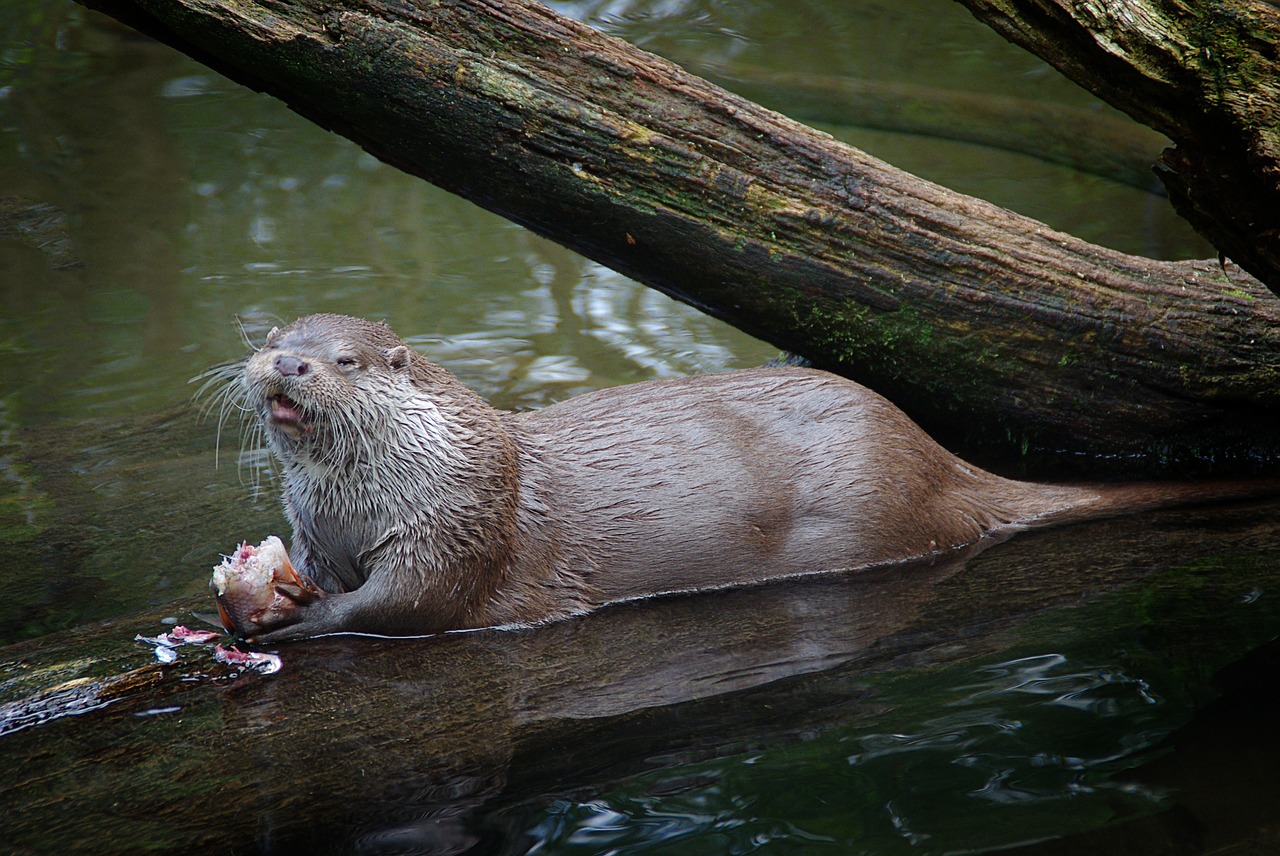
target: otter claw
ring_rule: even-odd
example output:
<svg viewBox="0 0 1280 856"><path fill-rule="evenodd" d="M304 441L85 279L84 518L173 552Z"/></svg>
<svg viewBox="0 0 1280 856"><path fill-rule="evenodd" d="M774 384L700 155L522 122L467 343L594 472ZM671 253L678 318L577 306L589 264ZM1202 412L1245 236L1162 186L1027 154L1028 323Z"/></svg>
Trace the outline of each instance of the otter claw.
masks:
<svg viewBox="0 0 1280 856"><path fill-rule="evenodd" d="M288 598L299 605L305 605L319 599L326 595L308 578L299 576L297 585L283 582L275 583L276 592Z"/></svg>

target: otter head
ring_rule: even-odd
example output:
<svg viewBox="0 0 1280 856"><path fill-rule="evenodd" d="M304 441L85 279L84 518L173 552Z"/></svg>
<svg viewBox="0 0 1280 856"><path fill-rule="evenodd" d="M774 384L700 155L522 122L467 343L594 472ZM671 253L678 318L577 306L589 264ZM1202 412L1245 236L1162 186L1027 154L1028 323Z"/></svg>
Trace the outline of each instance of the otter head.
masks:
<svg viewBox="0 0 1280 856"><path fill-rule="evenodd" d="M301 318L284 328L273 328L264 345L244 364L243 383L249 405L256 410L276 455L286 462L302 457L334 463L351 458L352 444L358 444L363 433L376 428L380 420L375 402L389 403L397 398L396 391L412 389L410 370L415 355L385 324L339 315L318 314Z"/></svg>

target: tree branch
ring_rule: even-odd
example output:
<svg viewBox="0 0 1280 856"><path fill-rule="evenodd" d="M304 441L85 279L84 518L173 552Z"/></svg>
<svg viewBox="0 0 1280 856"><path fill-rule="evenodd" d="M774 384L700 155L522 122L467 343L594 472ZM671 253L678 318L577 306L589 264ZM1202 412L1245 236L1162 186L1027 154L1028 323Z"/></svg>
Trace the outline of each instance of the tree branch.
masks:
<svg viewBox="0 0 1280 856"><path fill-rule="evenodd" d="M1178 211L1225 254L1266 282L1274 290L1280 290L1280 53L1280 8L1266 0L1212 0L1200 4L1175 0L1094 0L1082 3L1065 0L960 0L974 15L1014 43L1033 52L1100 97L1171 138L1176 144L1162 154L1160 174Z"/></svg>

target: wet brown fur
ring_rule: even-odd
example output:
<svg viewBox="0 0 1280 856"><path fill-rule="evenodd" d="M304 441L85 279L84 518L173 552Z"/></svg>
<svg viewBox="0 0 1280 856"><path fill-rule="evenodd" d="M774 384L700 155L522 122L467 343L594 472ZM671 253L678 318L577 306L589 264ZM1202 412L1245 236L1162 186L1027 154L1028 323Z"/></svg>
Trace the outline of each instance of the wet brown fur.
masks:
<svg viewBox="0 0 1280 856"><path fill-rule="evenodd" d="M663 593L739 585L786 576L870 567L963 548L1026 528L1187 501L1261 493L1256 485L1076 487L1016 482L979 470L944 450L887 400L853 382L814 369L766 368L636 384L590 393L532 413L505 413L491 407L442 368L412 351L384 325L342 316L315 314L274 333L246 364L243 381L247 405L256 409L283 470L285 510L294 529L291 559L327 593L262 626L240 627L242 634L264 642L343 631L404 634L545 621L587 611L608 603ZM272 425L269 396L286 394L304 413L302 426Z"/></svg>

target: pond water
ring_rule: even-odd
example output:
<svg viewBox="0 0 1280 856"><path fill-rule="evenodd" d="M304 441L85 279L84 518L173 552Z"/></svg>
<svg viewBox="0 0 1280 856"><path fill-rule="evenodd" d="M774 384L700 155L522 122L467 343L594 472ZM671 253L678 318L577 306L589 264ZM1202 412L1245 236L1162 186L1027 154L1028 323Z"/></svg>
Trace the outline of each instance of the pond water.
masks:
<svg viewBox="0 0 1280 856"><path fill-rule="evenodd" d="M394 169L199 64L73 4L9 0L0 25L0 643L14 642L199 596L221 551L284 527L263 452L243 447L236 427L190 419L193 376L245 353L245 340L299 314L328 310L381 319L502 408L531 408L611 384L761 364L775 349ZM1103 828L1155 817L1144 841L1168 845L1170 791L1188 779L1164 771L1147 779L1123 780L1213 697L1209 677L1274 636L1277 541L1256 509L1238 540L1206 551L1171 536L1127 574L1179 568L1172 595L1151 581L1109 592L1079 619L1020 622L1023 635L980 646L954 661L920 653L921 628L874 677L843 659L792 670L767 692L733 689L733 662L701 679L725 685L731 715L677 694L614 713L620 732L564 729L557 738L576 760L579 739L604 739L599 759L552 763L553 749L539 749L483 800L458 800L467 834L443 836L437 852L904 852L937 853L1006 847ZM1163 143L942 0L708 3L599 1L552 5L923 176L988 199L1104 245L1160 258L1210 257L1214 252L1175 216L1132 150L1153 159ZM429 852L425 837L359 838L354 817L318 851ZM1092 139L1115 140L1119 165L1079 170L1066 163L1082 126ZM1169 524L1198 546L1234 517L1222 513L1215 525ZM260 839L239 851L308 852L296 839ZM980 105L1008 126L955 118L956 102ZM75 730L33 736L0 736L0 751L20 740L76 742ZM888 115L866 104L909 96L911 110ZM1001 622L993 614L962 631L986 639ZM27 841L32 853L67 845L54 834ZM1274 656L1250 667L1274 676ZM772 722L769 705L787 712L787 723ZM1249 819L1224 828L1252 835ZM1242 799L1256 784L1238 776Z"/></svg>

